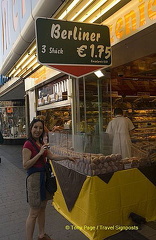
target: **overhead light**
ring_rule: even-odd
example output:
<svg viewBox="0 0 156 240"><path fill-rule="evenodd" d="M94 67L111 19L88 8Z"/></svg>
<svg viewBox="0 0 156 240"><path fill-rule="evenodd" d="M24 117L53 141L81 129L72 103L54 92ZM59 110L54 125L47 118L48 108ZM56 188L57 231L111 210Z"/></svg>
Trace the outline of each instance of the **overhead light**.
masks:
<svg viewBox="0 0 156 240"><path fill-rule="evenodd" d="M30 55L36 50L36 43L28 52L29 56Z"/></svg>
<svg viewBox="0 0 156 240"><path fill-rule="evenodd" d="M29 57L28 52L19 62L15 67L16 67L17 70L28 58Z"/></svg>
<svg viewBox="0 0 156 240"><path fill-rule="evenodd" d="M20 77L18 75L22 70L22 68L20 68L15 72L14 77Z"/></svg>
<svg viewBox="0 0 156 240"><path fill-rule="evenodd" d="M96 20L102 16L107 12L113 7L121 1L122 0L114 0L114 1L102 9L98 11L100 11L100 13L98 14L95 13L96 16L89 20L88 22L92 23L96 21Z"/></svg>
<svg viewBox="0 0 156 240"><path fill-rule="evenodd" d="M103 76L104 76L104 75L101 70L97 70L99 71L95 71L94 74L99 78Z"/></svg>
<svg viewBox="0 0 156 240"><path fill-rule="evenodd" d="M94 8L93 6L81 19L78 20L81 22L83 22L85 20L98 9L108 0L102 0L95 5L94 4Z"/></svg>
<svg viewBox="0 0 156 240"><path fill-rule="evenodd" d="M69 12L73 9L80 0L76 0L72 1L72 2L67 8L60 16L60 17L57 18L61 20L64 19Z"/></svg>
<svg viewBox="0 0 156 240"><path fill-rule="evenodd" d="M33 67L33 64L34 66L37 62L37 58L36 58L31 62L27 65L27 67L28 69Z"/></svg>
<svg viewBox="0 0 156 240"><path fill-rule="evenodd" d="M29 58L28 57L27 61L20 67L25 68L32 60L36 59L37 61L35 54L33 55Z"/></svg>
<svg viewBox="0 0 156 240"><path fill-rule="evenodd" d="M37 62L36 64L32 66L33 67L29 69L21 75L22 78L26 77L28 74L32 74L30 73L36 69L36 68L40 66L39 62L38 64Z"/></svg>
<svg viewBox="0 0 156 240"><path fill-rule="evenodd" d="M75 15L70 19L70 15L69 17L69 20L72 21L75 19L76 19L77 16L81 14L81 12L82 12L94 1L92 0L88 0L90 1L86 0L86 3L82 8L80 4L79 9L76 13L77 14L73 14ZM84 3L84 2L83 1L83 3Z"/></svg>
<svg viewBox="0 0 156 240"><path fill-rule="evenodd" d="M9 74L9 77L12 77L13 73L17 70L14 68L13 69Z"/></svg>

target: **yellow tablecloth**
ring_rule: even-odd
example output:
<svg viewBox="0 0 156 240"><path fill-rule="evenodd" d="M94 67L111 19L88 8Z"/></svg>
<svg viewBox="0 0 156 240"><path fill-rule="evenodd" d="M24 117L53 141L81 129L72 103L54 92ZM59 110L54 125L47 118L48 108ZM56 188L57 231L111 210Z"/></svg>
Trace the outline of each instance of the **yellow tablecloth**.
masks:
<svg viewBox="0 0 156 240"><path fill-rule="evenodd" d="M134 169L124 170L115 172L108 183L106 183L97 176L87 176L83 184L78 197L71 211L68 210L62 191L58 182L58 189L55 194L53 203L56 210L62 214L65 218L71 222L71 226L67 226L67 230L72 229L78 228L82 232L91 240L101 240L122 230L122 226L128 227L128 229L132 229L130 225L134 226L134 230L138 228L134 224L129 217L129 213L133 212L142 216L148 221L156 220L156 188L154 184L141 172L135 168Z"/></svg>

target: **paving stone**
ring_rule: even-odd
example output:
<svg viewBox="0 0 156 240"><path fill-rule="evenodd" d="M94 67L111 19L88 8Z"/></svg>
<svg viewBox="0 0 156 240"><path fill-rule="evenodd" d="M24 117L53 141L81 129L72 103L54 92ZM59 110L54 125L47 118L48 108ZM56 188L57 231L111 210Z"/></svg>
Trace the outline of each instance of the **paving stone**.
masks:
<svg viewBox="0 0 156 240"><path fill-rule="evenodd" d="M29 211L29 207L26 201L26 195L25 184L26 172L22 166L22 156L21 154L22 146L10 145L12 146L5 145L1 145L0 148L1 163L0 164L0 215L1 213L0 222L0 240L25 240L25 222ZM49 201L47 208L46 213L46 232L52 237L56 240L71 240L75 239L78 240L89 240L79 231L74 231L70 232L66 231L64 226L70 223L52 207L51 203ZM36 239L38 234L37 228L36 226L34 234L34 239Z"/></svg>

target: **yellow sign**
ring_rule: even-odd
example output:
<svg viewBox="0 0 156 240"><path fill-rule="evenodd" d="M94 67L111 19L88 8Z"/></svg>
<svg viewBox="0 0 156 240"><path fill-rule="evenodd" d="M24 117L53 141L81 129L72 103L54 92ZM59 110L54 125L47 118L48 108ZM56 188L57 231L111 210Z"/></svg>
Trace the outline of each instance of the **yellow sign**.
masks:
<svg viewBox="0 0 156 240"><path fill-rule="evenodd" d="M156 0L132 0L122 8L102 23L103 24L109 26L110 29L111 45L114 45L119 42L129 37L146 28L155 23L156 23Z"/></svg>

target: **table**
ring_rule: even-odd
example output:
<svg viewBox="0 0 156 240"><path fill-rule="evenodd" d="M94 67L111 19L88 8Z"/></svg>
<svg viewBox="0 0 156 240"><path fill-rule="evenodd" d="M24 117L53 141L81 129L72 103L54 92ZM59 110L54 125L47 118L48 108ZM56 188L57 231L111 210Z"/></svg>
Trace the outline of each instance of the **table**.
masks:
<svg viewBox="0 0 156 240"><path fill-rule="evenodd" d="M86 176L65 167L61 165L57 162L53 162L53 167L57 177L58 185L58 189L55 195L53 204L56 210L64 216L72 224L68 227L73 230L76 228L86 235L91 240L102 240L107 237L117 233L121 230L123 230L122 227L131 228L130 225L133 226L133 230L137 229L129 216L131 212L138 214L146 218L147 221L151 221L156 220L156 165L144 167L138 169L136 168L95 176Z"/></svg>

